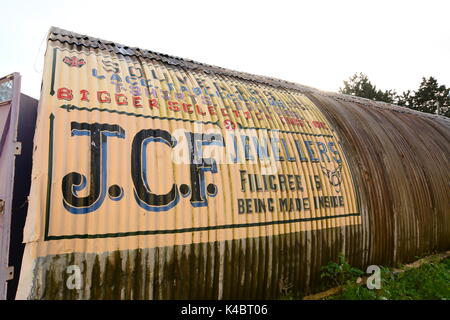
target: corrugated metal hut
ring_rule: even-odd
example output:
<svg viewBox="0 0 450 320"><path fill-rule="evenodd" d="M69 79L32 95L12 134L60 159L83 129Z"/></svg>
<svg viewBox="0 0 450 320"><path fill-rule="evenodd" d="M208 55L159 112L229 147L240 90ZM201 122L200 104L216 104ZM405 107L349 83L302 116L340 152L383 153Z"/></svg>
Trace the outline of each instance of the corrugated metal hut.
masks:
<svg viewBox="0 0 450 320"><path fill-rule="evenodd" d="M285 81L233 71L53 28L49 34L34 144L32 182L27 220L24 235L25 246L17 299L214 299L275 298L288 288L297 293L307 293L318 286L321 267L342 253L354 266L365 267L372 264L391 265L410 261L420 255L450 248L450 120L443 117L420 113L396 106L338 94L328 93Z"/></svg>

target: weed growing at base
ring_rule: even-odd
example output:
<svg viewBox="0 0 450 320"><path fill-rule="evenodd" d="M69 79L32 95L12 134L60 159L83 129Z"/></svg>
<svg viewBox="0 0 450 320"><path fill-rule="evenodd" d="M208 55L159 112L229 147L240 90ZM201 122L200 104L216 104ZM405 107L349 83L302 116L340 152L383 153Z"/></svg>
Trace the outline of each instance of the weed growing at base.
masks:
<svg viewBox="0 0 450 320"><path fill-rule="evenodd" d="M358 285L349 281L345 284L341 293L327 298L329 300L370 300L374 299L389 300L450 300L450 258L446 258L442 262L425 264L418 268L408 270L401 273L396 273L391 271L387 268L381 267L381 289L377 290L370 290L365 286Z"/></svg>

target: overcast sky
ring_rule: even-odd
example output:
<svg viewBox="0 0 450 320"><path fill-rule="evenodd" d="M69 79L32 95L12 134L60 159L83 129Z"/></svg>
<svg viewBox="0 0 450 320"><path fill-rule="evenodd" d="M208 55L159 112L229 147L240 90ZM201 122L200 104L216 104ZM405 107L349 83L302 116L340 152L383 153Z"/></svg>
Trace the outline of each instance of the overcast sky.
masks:
<svg viewBox="0 0 450 320"><path fill-rule="evenodd" d="M22 92L39 99L45 46L45 37L51 25L87 35L236 70L283 79L329 91L337 91L342 85L342 81L356 72L366 72L372 82L382 89L395 89L400 92L407 89L417 89L423 76L437 78L440 83L450 86L450 1L317 1L284 1L280 0L264 1L227 0L221 1L177 1L173 0L121 1L74 0L70 1L2 1L0 8L2 21L0 31L0 77L16 71L22 73Z"/></svg>

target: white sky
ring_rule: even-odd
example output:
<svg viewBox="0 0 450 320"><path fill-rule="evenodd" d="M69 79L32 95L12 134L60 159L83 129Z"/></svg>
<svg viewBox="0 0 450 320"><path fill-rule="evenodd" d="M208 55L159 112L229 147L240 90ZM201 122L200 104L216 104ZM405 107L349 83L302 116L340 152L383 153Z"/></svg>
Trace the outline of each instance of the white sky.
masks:
<svg viewBox="0 0 450 320"><path fill-rule="evenodd" d="M263 1L228 0L224 1L167 0L127 1L74 0L70 1L41 1L0 0L1 25L0 30L0 77L18 70L22 75L22 92L38 99L39 95L45 47L44 39L51 25L95 37L245 72L275 77L330 91L337 91L343 81L356 72L365 72L374 84L381 89L416 90L423 76L433 76L442 84L450 87L450 1L383 1L285 1L281 0Z"/></svg>

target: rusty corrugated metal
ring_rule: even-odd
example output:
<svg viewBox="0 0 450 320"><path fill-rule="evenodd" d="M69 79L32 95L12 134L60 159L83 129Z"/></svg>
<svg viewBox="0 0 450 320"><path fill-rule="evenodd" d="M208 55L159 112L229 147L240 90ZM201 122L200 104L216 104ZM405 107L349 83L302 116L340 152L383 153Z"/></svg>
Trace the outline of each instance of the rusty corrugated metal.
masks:
<svg viewBox="0 0 450 320"><path fill-rule="evenodd" d="M387 264L391 265L411 260L426 253L447 248L450 242L449 230L450 216L449 184L450 176L449 120L443 117L433 116L417 112L411 112L401 108L396 108L380 103L373 103L367 100L335 95L307 94L325 113L343 138L351 167L358 182L362 206L361 211L362 215L370 219L364 224L368 229L364 230L370 250L364 264Z"/></svg>
<svg viewBox="0 0 450 320"><path fill-rule="evenodd" d="M449 186L450 120L362 99L326 93L285 81L233 71L52 28L49 33L36 135L30 204L24 238L26 246L17 298L25 299L87 299L274 298L289 288L295 292L305 293L316 287L320 279L320 267L342 253L356 266L406 262L421 254L450 248ZM69 286L71 265L80 268L81 288L77 290Z"/></svg>

